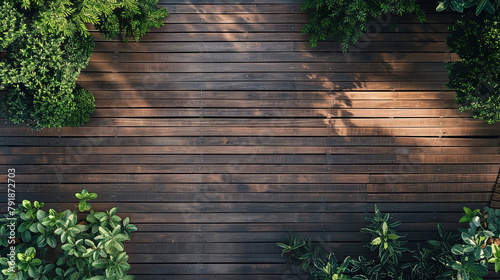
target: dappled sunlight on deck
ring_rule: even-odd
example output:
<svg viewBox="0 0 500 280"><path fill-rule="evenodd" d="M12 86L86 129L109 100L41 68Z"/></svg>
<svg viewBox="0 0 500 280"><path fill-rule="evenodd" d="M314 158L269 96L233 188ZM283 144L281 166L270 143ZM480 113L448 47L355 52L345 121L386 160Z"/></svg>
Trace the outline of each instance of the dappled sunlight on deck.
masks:
<svg viewBox="0 0 500 280"><path fill-rule="evenodd" d="M479 208L490 203L500 164L500 124L488 125L458 110L454 92L445 87L447 80L445 64L458 58L445 46L447 18L429 14L431 23L420 25L404 17L396 33L382 31L369 35L348 53L343 53L336 42L321 42L316 49L310 48L307 35L300 32L310 15L300 9L299 0L183 1L160 1L171 13L164 26L145 35L139 43L104 40L100 34L92 33L97 45L88 67L77 81L95 95L97 108L89 123L80 128L56 128L37 131L2 121L0 125L0 165L4 170L15 167L19 198L45 201L48 207L71 208L75 192L85 188L100 195L92 207L103 210L118 205L118 214L129 217L140 230L126 246L135 279L224 279L284 279L295 275L280 257L279 249L274 245L292 231L306 235L335 251L338 258L369 251L361 245L367 238L359 232L374 204L403 222L401 229L413 245L435 229L437 221L452 227L464 207Z"/></svg>

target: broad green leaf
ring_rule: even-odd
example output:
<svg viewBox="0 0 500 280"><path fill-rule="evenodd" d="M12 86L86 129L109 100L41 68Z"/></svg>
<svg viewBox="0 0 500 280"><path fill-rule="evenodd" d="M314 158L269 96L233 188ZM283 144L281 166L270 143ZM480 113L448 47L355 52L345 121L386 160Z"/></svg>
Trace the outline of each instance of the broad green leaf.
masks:
<svg viewBox="0 0 500 280"><path fill-rule="evenodd" d="M382 224L382 232L384 236L387 235L388 230L388 226L386 222L384 221Z"/></svg>
<svg viewBox="0 0 500 280"><path fill-rule="evenodd" d="M114 236L118 234L120 231L121 233L121 226L118 225L118 226L114 228L111 234Z"/></svg>
<svg viewBox="0 0 500 280"><path fill-rule="evenodd" d="M491 14L495 14L495 6L489 1L487 1L484 7L484 10L489 13Z"/></svg>
<svg viewBox="0 0 500 280"><path fill-rule="evenodd" d="M114 241L113 244L114 248L115 248L119 251L124 251L124 247L122 243L117 241Z"/></svg>
<svg viewBox="0 0 500 280"><path fill-rule="evenodd" d="M45 218L48 215L42 210L38 210L37 213L37 217L38 221L42 222Z"/></svg>
<svg viewBox="0 0 500 280"><path fill-rule="evenodd" d="M476 245L476 244L472 239L470 235L466 233L462 233L461 236L463 240L466 244L472 245Z"/></svg>
<svg viewBox="0 0 500 280"><path fill-rule="evenodd" d="M477 4L477 0L470 0L468 1L463 4L464 8L469 8L475 6Z"/></svg>
<svg viewBox="0 0 500 280"><path fill-rule="evenodd" d="M73 245L69 244L63 244L61 247L61 249L66 250L66 251L72 249L73 247Z"/></svg>
<svg viewBox="0 0 500 280"><path fill-rule="evenodd" d="M36 269L35 268L35 267L30 265L28 271L28 275L33 278L35 278L35 277L37 273Z"/></svg>
<svg viewBox="0 0 500 280"><path fill-rule="evenodd" d="M109 261L106 259L98 259L92 263L92 266L96 268L102 269L108 267Z"/></svg>
<svg viewBox="0 0 500 280"><path fill-rule="evenodd" d="M77 259L76 262L77 269L80 271L83 271L85 268L85 263L83 259Z"/></svg>
<svg viewBox="0 0 500 280"><path fill-rule="evenodd" d="M480 1L476 8L476 16L480 16L479 15L482 11L488 1L489 0L480 0Z"/></svg>
<svg viewBox="0 0 500 280"><path fill-rule="evenodd" d="M55 237L51 235L46 238L46 242L51 248L55 248L57 246L57 242Z"/></svg>
<svg viewBox="0 0 500 280"><path fill-rule="evenodd" d="M370 244L373 245L379 245L382 241L380 237L376 237L378 238L373 239Z"/></svg>
<svg viewBox="0 0 500 280"><path fill-rule="evenodd" d="M456 0L452 0L451 3L454 10L460 13L462 13L464 8L463 7L461 3L460 3Z"/></svg>
<svg viewBox="0 0 500 280"><path fill-rule="evenodd" d="M436 8L436 11L439 12L446 10L447 6L445 3L446 3L445 1L441 1Z"/></svg>
<svg viewBox="0 0 500 280"><path fill-rule="evenodd" d="M114 239L117 241L121 242L124 241L128 240L128 237L126 235L122 234L117 234L119 235L116 235Z"/></svg>
<svg viewBox="0 0 500 280"><path fill-rule="evenodd" d="M103 236L110 237L112 235L110 230L107 229L102 227L99 227L99 231Z"/></svg>
<svg viewBox="0 0 500 280"><path fill-rule="evenodd" d="M461 223L465 222L469 222L470 221L470 217L466 215L465 215L461 217L459 221Z"/></svg>
<svg viewBox="0 0 500 280"><path fill-rule="evenodd" d="M464 251L465 246L460 244L457 244L452 247L451 252L456 255L462 255Z"/></svg>
<svg viewBox="0 0 500 280"><path fill-rule="evenodd" d="M480 227L481 226L480 221L480 217L478 216L474 216L472 219L472 223L477 227Z"/></svg>

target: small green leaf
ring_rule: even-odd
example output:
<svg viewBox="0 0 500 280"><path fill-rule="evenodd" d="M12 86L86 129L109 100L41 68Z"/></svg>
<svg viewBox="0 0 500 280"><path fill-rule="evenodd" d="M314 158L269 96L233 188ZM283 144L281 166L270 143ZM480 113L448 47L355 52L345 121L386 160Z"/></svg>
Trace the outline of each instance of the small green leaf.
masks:
<svg viewBox="0 0 500 280"><path fill-rule="evenodd" d="M376 237L378 238L373 239L370 244L373 245L379 245L382 241L380 237Z"/></svg>
<svg viewBox="0 0 500 280"><path fill-rule="evenodd" d="M459 223L468 222L470 222L470 217L466 215L465 215L460 218Z"/></svg>
<svg viewBox="0 0 500 280"><path fill-rule="evenodd" d="M474 216L472 219L472 223L477 227L480 227L481 226L480 221L480 217L478 216Z"/></svg>
<svg viewBox="0 0 500 280"><path fill-rule="evenodd" d="M47 244L52 248L55 248L57 245L56 238L53 236L48 236L46 239Z"/></svg>
<svg viewBox="0 0 500 280"><path fill-rule="evenodd" d="M441 1L436 8L436 11L439 12L446 10L447 6L446 4L445 6L445 1Z"/></svg>

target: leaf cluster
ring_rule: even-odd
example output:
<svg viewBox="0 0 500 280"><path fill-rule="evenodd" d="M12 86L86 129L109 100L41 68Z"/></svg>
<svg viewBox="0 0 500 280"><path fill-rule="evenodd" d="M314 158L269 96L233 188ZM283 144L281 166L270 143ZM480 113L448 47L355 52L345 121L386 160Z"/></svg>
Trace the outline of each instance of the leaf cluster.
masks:
<svg viewBox="0 0 500 280"><path fill-rule="evenodd" d="M338 41L341 45L344 52L348 50L349 44L355 44L361 37L365 33L369 31L369 25L370 21L376 20L386 15L395 19L405 14L416 14L421 23L425 21L425 15L423 10L419 5L416 0L382 0L378 1L360 0L344 1L346 0L305 0L302 4L302 10L311 10L312 14L310 22L305 25L302 32L311 34L310 43L312 47L316 47L319 41L332 39Z"/></svg>
<svg viewBox="0 0 500 280"><path fill-rule="evenodd" d="M476 6L475 13L477 17L484 11L490 14L494 14L498 9L500 5L500 0L446 0L442 1L439 1L438 5L435 10L439 12L447 10L452 10L461 13L463 13L465 9L471 8Z"/></svg>
<svg viewBox="0 0 500 280"><path fill-rule="evenodd" d="M36 130L46 127L80 126L87 122L95 109L95 100L91 94L76 84L76 80L82 69L86 67L93 51L94 43L86 24L93 24L109 39L119 36L127 40L132 37L136 40L152 28L162 26L164 17L168 14L168 9L156 6L158 0L0 0L0 83L0 88L5 90L0 108L3 115L16 124L24 122Z"/></svg>
<svg viewBox="0 0 500 280"><path fill-rule="evenodd" d="M9 264L6 258L0 259L0 264L2 268L0 279L10 279L23 280L27 279L54 280L61 280L65 279L78 280L90 279L95 280L117 280L122 279L129 280L134 278L127 274L130 267L123 243L131 238L131 233L137 230L136 226L130 224L129 218L122 219L116 215L117 207L113 208L105 212L98 212L91 210L91 206L88 201L96 198L97 194L84 191L75 195L80 199L78 207L81 212L85 211L87 215L85 221L78 221L78 212L68 210L58 212L51 208L48 212L42 211L43 204L36 201L32 203L26 200L13 212L14 216L0 220L0 243L7 248L0 252L3 256L7 255L10 246L15 246L16 257L15 270L9 269ZM12 243L8 226L15 217L16 241ZM56 254L56 260L46 260L47 253L51 250Z"/></svg>
<svg viewBox="0 0 500 280"><path fill-rule="evenodd" d="M449 79L447 86L456 90L456 102L461 104L460 111L470 110L475 118L485 120L487 123L492 124L500 120L500 89L499 85L500 77L500 14L496 13L495 15L485 14L480 17L475 16L472 12L465 12L459 20L449 27L449 34L446 41L451 51L459 54L460 60L452 63L447 66Z"/></svg>
<svg viewBox="0 0 500 280"><path fill-rule="evenodd" d="M282 256L291 264L295 265L318 280L344 279L363 280L395 279L402 280L416 279L421 280L443 280L447 279L480 280L488 273L488 263L494 264L496 272L500 271L500 210L486 207L484 211L474 210L464 207L465 214L459 221L469 223L469 229L458 229L461 234L447 232L442 225L438 224L437 229L440 240L429 240L422 244L418 244L417 250L410 251L406 246L406 241L402 241L402 236L398 235L396 229L400 225L399 221L391 222L392 217L388 214L383 215L375 205L375 216L367 218L371 223L361 231L371 234L370 250L378 253L375 260L367 260L363 256L353 259L349 256L341 264L337 263L333 253L327 253L319 244L313 243L305 237L292 235L286 242L276 244L282 249ZM414 261L402 264L400 260L404 253L410 254Z"/></svg>

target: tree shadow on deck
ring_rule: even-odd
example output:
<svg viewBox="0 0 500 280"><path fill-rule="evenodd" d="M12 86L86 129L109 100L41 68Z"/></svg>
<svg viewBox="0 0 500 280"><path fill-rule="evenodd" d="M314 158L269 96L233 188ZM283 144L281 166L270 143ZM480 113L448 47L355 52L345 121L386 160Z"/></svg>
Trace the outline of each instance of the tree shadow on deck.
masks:
<svg viewBox="0 0 500 280"><path fill-rule="evenodd" d="M407 223L402 226L403 232L432 231L435 224L463 205L451 206L447 200L464 201L460 193L472 193L477 186L483 191L495 164L493 155L482 158L471 153L490 151L495 147L490 139L466 139L468 134L487 135L492 129L472 129L476 122L453 110L450 92L436 85L446 79L439 68L450 57L428 37L418 37L424 43L413 43L398 38L412 38L412 33L395 37L382 33L370 37L369 43L344 55L335 43L326 42L311 50L305 36L299 33L304 15L279 5L266 6L274 13L259 13L259 5L205 5L186 4L181 7L189 16L179 15L161 29L149 34L142 43L121 44L116 42L99 43L90 66L79 80L94 90L99 108L85 128L39 132L40 139L51 142L37 152L27 150L18 163L32 166L18 167L31 175L31 198L37 198L37 188L58 196L45 195L51 205L58 205L83 186L100 195L95 207L106 207L115 202L140 228L130 247L133 274L153 278L148 270L154 263L155 273L177 274L187 279L197 276L202 279L211 275L230 276L251 271L255 276L264 271L276 279L276 274L287 274L275 243L292 231L310 236L341 257L353 253L366 239L358 230L365 225L363 217L372 211L372 204L377 202L382 210L396 212L398 219L415 222L413 226ZM484 200L483 194L474 196L468 206ZM394 52L401 46L411 48L404 53ZM455 123L467 125L462 133ZM469 156L472 164L459 164ZM469 144L479 149L467 151ZM425 54L416 52L421 46Z"/></svg>

